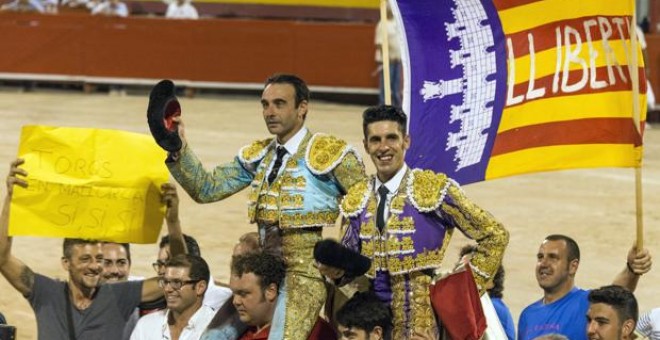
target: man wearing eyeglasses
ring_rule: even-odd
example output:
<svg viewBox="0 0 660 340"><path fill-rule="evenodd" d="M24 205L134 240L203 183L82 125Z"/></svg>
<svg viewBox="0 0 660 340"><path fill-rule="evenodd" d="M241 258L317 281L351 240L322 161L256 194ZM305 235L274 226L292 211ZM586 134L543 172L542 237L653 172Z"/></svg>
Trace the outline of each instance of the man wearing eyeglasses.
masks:
<svg viewBox="0 0 660 340"><path fill-rule="evenodd" d="M162 188L163 194L163 200L167 207L165 219L168 231L168 234L162 237L159 243L159 249L156 261L151 264L159 277L163 277L165 273L165 265L168 260L180 254L190 254L201 258L201 253L199 245L195 238L182 233L178 210L179 200L175 185L169 183L165 183ZM231 290L227 288L216 285L212 277L208 282L203 304L209 306L215 310L219 309L232 295ZM165 301L161 300L141 305L141 316L165 308Z"/></svg>
<svg viewBox="0 0 660 340"><path fill-rule="evenodd" d="M204 296L207 289L210 277L209 268L206 262L199 256L185 254L175 256L166 262L164 275L158 279L159 285L163 290L167 304L167 309L158 311L147 315L141 318L131 336L131 340L157 340L162 339L195 340L200 338L204 330L215 314L213 309L203 304Z"/></svg>

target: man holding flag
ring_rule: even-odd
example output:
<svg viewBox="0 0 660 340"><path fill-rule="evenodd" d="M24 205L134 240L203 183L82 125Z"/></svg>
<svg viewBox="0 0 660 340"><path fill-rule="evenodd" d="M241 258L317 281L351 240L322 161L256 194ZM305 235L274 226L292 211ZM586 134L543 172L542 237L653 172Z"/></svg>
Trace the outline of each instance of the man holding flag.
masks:
<svg viewBox="0 0 660 340"><path fill-rule="evenodd" d="M580 251L576 242L570 237L563 235L549 235L542 243L537 254L536 275L537 282L544 292L543 298L525 308L521 314L518 325L518 340L531 340L545 334L554 333L565 335L572 340L587 339L586 334L587 321L585 316L589 308L588 290L577 288L574 281L580 260ZM651 257L647 249L637 252L633 246L628 253L625 268L613 279L613 284L624 287L634 293L640 276L648 272L652 266Z"/></svg>

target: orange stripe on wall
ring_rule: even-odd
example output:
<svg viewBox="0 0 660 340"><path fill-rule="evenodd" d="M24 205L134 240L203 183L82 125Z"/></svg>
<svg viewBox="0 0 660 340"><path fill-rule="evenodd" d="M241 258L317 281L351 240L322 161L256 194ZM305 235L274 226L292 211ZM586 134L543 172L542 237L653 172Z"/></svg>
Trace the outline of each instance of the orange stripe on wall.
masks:
<svg viewBox="0 0 660 340"><path fill-rule="evenodd" d="M619 41L621 40L617 26L612 21L613 18L623 18L627 17L630 22L631 16L592 16L554 22L528 30L520 31L506 36L512 40L513 48L517 57L529 54L529 45L528 34L531 33L534 39L534 48L536 53L557 47L556 29L560 27L560 33L563 46L567 44L564 42L564 28L570 26L578 31L583 45L587 42L586 30L584 26L585 21L596 20L597 24L589 27L590 36L593 43L600 42L603 36L599 27L598 18L605 18L610 25L611 34L608 39ZM629 40L629 33L624 19L622 27L622 32L625 40ZM574 37L571 37L571 43L575 45Z"/></svg>
<svg viewBox="0 0 660 340"><path fill-rule="evenodd" d="M574 120L533 125L506 131L498 134L490 157L525 149L546 146L581 144L633 144L637 146L641 145L641 138L634 126L632 119L628 118L597 118L593 119Z"/></svg>
<svg viewBox="0 0 660 340"><path fill-rule="evenodd" d="M626 66L622 66L622 71L627 81L624 83L617 69L613 65L612 70L616 83L613 85L608 85L602 88L596 89L591 87L588 80L586 87L576 92L565 93L561 91L562 73L558 77L558 93L552 93L553 79L553 75L535 79L533 86L536 89L545 88L546 94L540 98L522 100L522 102L514 105L506 106L507 108L525 104L533 100L543 100L551 97L553 98L586 94L611 92L622 91L631 91L632 88L630 80L630 75ZM529 82L525 82L514 85L512 97L525 95L528 90ZM646 93L645 69L642 67L638 67L639 90L641 94ZM568 84L573 84L580 80L583 76L583 70L574 70L568 72ZM608 68L605 66L596 68L596 75L595 79L598 81L608 81Z"/></svg>

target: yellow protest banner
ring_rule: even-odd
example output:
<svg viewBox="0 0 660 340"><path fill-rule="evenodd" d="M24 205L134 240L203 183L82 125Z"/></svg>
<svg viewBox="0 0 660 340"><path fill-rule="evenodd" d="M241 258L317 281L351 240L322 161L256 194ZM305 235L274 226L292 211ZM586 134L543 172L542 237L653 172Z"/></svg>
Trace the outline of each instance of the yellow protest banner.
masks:
<svg viewBox="0 0 660 340"><path fill-rule="evenodd" d="M28 173L28 189L16 187L12 198L9 231L10 235L81 238L134 243L153 243L157 239L164 216L164 206L160 201L160 185L168 181L168 172L164 164L165 152L158 147L150 136L122 131L85 128L26 126L22 130L18 156L26 160L23 167Z"/></svg>

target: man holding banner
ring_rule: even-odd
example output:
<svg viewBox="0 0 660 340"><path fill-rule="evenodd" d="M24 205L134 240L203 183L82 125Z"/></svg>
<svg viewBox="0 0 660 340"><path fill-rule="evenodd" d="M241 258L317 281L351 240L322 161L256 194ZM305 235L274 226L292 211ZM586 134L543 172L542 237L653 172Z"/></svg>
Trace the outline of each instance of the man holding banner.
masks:
<svg viewBox="0 0 660 340"><path fill-rule="evenodd" d="M167 160L167 166L174 177L195 201L202 203L218 201L249 187L248 216L251 222L258 225L260 244L266 251L287 259L287 272L270 333L269 339L306 339L311 331L326 297L326 289L322 277L313 265L312 251L315 243L321 239L323 227L333 226L339 214L338 198L345 194L349 187L365 178L364 166L356 150L342 140L330 135L310 133L304 124L308 111L309 91L304 81L295 75L279 74L271 77L266 81L261 100L264 120L268 129L276 138L261 140L242 148L232 162L218 166L211 172L206 171L186 141L183 122L179 116L172 119L182 141L177 141ZM159 107L166 111L173 107L173 83L164 80L152 90L148 112L150 116L157 115ZM152 132L161 146L158 135L151 124ZM156 124L162 124L162 119L156 119Z"/></svg>
<svg viewBox="0 0 660 340"><path fill-rule="evenodd" d="M440 267L453 232L457 228L468 237L477 241L476 251L469 261L478 289L483 293L499 267L509 238L508 232L492 215L469 201L456 182L445 175L427 170L409 168L404 161L405 153L412 141L406 130L406 115L400 109L390 106L379 106L366 109L363 115L364 146L376 167L376 175L353 186L340 204L345 226L341 243L346 247L359 252L373 260L367 275L371 280L373 290L383 302L391 306L394 318L393 339L409 339L431 329L437 329L436 318L429 295L435 269ZM342 284L349 282L352 278L344 276L344 270L320 264L319 269L325 276ZM452 321L442 320L445 324Z"/></svg>
<svg viewBox="0 0 660 340"><path fill-rule="evenodd" d="M63 268L68 271L68 282L58 281L33 272L29 267L11 254L12 238L8 236L9 214L10 203L14 192L14 185L24 188L28 188L27 173L21 166L24 162L21 158L12 162L7 181L7 192L0 217L0 272L21 294L27 298L35 312L38 328L39 339L58 340L85 339L104 339L113 340L121 338L124 326L136 307L143 301L151 301L162 297L162 291L158 286L156 277L143 281L122 282L109 285L101 285L102 264L103 262L102 243L98 241L68 238L64 240L62 263Z"/></svg>

